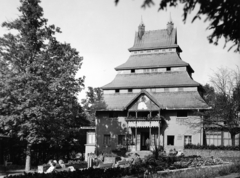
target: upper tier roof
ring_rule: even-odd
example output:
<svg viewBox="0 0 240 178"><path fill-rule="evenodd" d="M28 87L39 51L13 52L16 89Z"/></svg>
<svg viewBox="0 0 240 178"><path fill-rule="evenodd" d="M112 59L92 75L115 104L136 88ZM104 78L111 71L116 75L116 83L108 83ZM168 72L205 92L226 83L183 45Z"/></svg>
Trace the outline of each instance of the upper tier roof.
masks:
<svg viewBox="0 0 240 178"><path fill-rule="evenodd" d="M168 33L167 29L161 29L163 30L145 31L144 33L141 39L140 37L139 39L138 32L135 32L135 38L133 47L129 48L129 51L144 50L148 49L152 49L171 48L177 48L181 51L180 47L177 44L177 30L175 29L173 29L169 36Z"/></svg>
<svg viewBox="0 0 240 178"><path fill-rule="evenodd" d="M142 88L140 89L147 88L168 87L174 87L195 86L199 86L200 84L191 79L187 71L182 71L180 72L173 72L153 73L147 73L135 74L137 73L131 74L117 74L113 81L110 83L102 87L104 89L113 89Z"/></svg>
<svg viewBox="0 0 240 178"><path fill-rule="evenodd" d="M192 72L194 72L188 63L182 61L178 54L176 52L172 52L170 53L163 53L145 54L131 55L127 61L123 64L115 68L116 70L133 69L154 68L163 67L173 67L188 66L191 68Z"/></svg>

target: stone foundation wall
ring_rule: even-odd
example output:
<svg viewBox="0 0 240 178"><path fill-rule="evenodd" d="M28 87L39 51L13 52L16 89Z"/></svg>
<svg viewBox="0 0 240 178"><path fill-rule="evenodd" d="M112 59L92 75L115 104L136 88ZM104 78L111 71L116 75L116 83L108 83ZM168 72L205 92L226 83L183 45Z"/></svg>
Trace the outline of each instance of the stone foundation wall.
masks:
<svg viewBox="0 0 240 178"><path fill-rule="evenodd" d="M240 158L240 151L228 150L209 150L193 149L184 149L184 153L186 156L193 155L199 155L203 157L211 157L209 156L218 157L236 157Z"/></svg>

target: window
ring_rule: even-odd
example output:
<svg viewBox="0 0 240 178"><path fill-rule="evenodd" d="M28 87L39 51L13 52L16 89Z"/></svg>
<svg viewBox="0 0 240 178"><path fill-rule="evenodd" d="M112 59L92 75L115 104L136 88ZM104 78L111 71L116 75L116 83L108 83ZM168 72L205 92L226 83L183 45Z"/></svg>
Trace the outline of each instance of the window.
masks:
<svg viewBox="0 0 240 178"><path fill-rule="evenodd" d="M87 144L95 144L95 133L93 132L88 132L87 135Z"/></svg>
<svg viewBox="0 0 240 178"><path fill-rule="evenodd" d="M185 135L184 138L184 145L191 144L192 144L192 136L190 135Z"/></svg>
<svg viewBox="0 0 240 178"><path fill-rule="evenodd" d="M124 145L125 137L125 135L118 135L118 144L120 145Z"/></svg>
<svg viewBox="0 0 240 178"><path fill-rule="evenodd" d="M169 92L169 88L164 88L164 92Z"/></svg>
<svg viewBox="0 0 240 178"><path fill-rule="evenodd" d="M208 131L206 133L206 139L207 145L211 145L220 146L222 144L221 137L221 132L216 132L218 131L214 132Z"/></svg>
<svg viewBox="0 0 240 178"><path fill-rule="evenodd" d="M104 135L104 137L103 144L106 145L110 145L110 134L108 134Z"/></svg>
<svg viewBox="0 0 240 178"><path fill-rule="evenodd" d="M188 117L188 115L187 111L181 110L183 111L177 111L177 117Z"/></svg>
<svg viewBox="0 0 240 178"><path fill-rule="evenodd" d="M119 89L115 89L115 93L119 93Z"/></svg>
<svg viewBox="0 0 240 178"><path fill-rule="evenodd" d="M184 91L184 89L182 88L178 88L178 91Z"/></svg>
<svg viewBox="0 0 240 178"><path fill-rule="evenodd" d="M135 73L135 69L131 69L131 73Z"/></svg>
<svg viewBox="0 0 240 178"><path fill-rule="evenodd" d="M167 138L167 145L174 145L174 136L172 136L168 135Z"/></svg>
<svg viewBox="0 0 240 178"><path fill-rule="evenodd" d="M132 89L128 89L128 92L131 93L132 93Z"/></svg>
<svg viewBox="0 0 240 178"><path fill-rule="evenodd" d="M167 67L166 70L167 71L171 71L171 67Z"/></svg>

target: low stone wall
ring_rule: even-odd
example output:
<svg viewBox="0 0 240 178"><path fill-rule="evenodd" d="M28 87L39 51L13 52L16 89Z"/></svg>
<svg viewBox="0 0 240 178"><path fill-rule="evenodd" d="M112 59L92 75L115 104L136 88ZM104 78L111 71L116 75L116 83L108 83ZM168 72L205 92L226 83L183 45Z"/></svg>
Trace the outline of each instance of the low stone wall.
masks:
<svg viewBox="0 0 240 178"><path fill-rule="evenodd" d="M184 153L186 156L193 155L199 155L203 157L209 157L211 156L216 157L236 157L240 158L240 151L228 150L210 150L194 149L184 149Z"/></svg>

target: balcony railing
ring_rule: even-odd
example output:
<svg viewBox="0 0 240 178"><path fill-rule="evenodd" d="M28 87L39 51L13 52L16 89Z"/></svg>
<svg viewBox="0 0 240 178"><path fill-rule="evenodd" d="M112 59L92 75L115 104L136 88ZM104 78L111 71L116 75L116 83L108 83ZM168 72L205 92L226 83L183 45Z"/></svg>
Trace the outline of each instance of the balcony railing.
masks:
<svg viewBox="0 0 240 178"><path fill-rule="evenodd" d="M160 122L161 118L159 116L149 117L141 117L129 116L125 118L127 119L125 120L130 121L158 121L159 120Z"/></svg>

